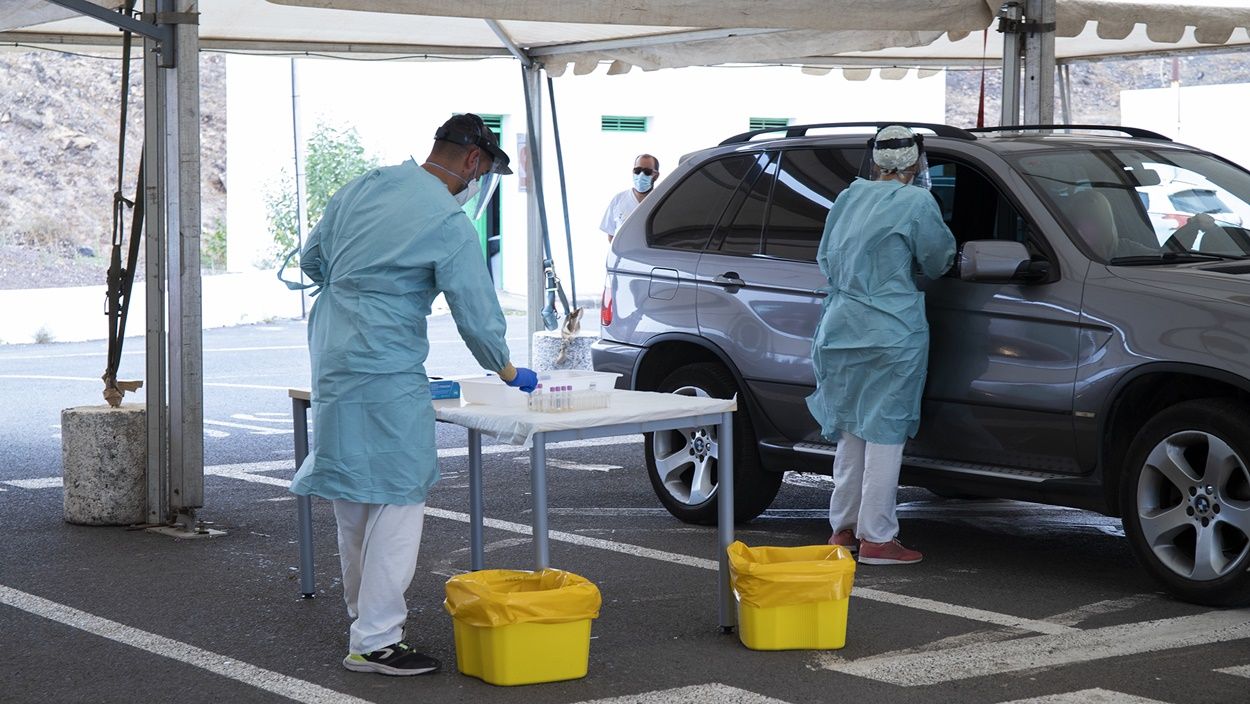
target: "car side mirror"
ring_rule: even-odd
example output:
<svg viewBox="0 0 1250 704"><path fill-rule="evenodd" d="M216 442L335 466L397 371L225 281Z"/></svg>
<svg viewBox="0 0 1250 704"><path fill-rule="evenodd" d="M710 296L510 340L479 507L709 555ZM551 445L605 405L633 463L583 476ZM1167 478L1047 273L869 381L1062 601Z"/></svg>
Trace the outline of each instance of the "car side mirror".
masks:
<svg viewBox="0 0 1250 704"><path fill-rule="evenodd" d="M1050 271L1047 262L1033 262L1025 246L1019 242L998 240L976 240L967 242L960 248L958 262L960 278L965 281L976 282L1002 283L1044 280Z"/></svg>

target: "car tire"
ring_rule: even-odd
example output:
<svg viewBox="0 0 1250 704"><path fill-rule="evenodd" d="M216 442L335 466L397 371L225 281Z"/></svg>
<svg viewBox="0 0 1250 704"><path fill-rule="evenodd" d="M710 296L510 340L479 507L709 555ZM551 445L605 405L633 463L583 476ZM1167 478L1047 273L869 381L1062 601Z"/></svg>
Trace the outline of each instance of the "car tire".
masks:
<svg viewBox="0 0 1250 704"><path fill-rule="evenodd" d="M1153 417L1139 432L1130 449L1119 486L1125 533L1139 562L1175 596L1193 603L1224 607L1250 604L1250 407L1225 399L1207 399L1176 404Z"/></svg>
<svg viewBox="0 0 1250 704"><path fill-rule="evenodd" d="M663 505L673 516L687 523L713 525L718 523L717 462L716 425L646 434L645 449L648 474L654 490ZM739 395L738 409L734 414L734 484L735 522L743 522L755 518L770 506L780 487L782 474L765 471L761 464L755 432L733 376L720 364L701 362L686 365L675 370L660 382L656 391L727 399Z"/></svg>

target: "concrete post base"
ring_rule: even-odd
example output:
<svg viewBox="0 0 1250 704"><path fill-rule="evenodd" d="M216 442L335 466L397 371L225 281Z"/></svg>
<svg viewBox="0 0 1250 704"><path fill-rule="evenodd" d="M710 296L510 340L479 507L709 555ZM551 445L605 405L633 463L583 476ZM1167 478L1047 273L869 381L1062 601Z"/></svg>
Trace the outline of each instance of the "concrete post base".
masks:
<svg viewBox="0 0 1250 704"><path fill-rule="evenodd" d="M145 522L147 493L146 480L147 447L146 438L146 408L138 404L124 404L116 409L105 406L88 406L63 409L61 419L63 452L64 520L70 523L86 525L130 525Z"/></svg>
<svg viewBox="0 0 1250 704"><path fill-rule="evenodd" d="M559 331L541 331L534 334L532 368L536 371L567 370L592 370L591 345L599 336L595 333L581 333L565 339ZM564 352L564 357L559 356Z"/></svg>

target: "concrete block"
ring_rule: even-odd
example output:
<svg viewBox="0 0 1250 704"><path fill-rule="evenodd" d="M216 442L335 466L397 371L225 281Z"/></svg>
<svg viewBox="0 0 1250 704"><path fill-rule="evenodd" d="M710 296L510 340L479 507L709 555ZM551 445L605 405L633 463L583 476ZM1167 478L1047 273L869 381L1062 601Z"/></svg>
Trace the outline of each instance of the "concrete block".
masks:
<svg viewBox="0 0 1250 704"><path fill-rule="evenodd" d="M64 520L70 523L86 525L130 525L145 522L147 493L146 480L147 445L146 440L146 408L139 404L124 404L115 409L105 405L62 409L61 419L63 454Z"/></svg>
<svg viewBox="0 0 1250 704"><path fill-rule="evenodd" d="M570 337L566 338L558 331L541 331L534 334L532 368L537 371L564 370L592 370L591 345L598 337L598 333L582 332ZM563 359L559 358L563 350L564 354Z"/></svg>

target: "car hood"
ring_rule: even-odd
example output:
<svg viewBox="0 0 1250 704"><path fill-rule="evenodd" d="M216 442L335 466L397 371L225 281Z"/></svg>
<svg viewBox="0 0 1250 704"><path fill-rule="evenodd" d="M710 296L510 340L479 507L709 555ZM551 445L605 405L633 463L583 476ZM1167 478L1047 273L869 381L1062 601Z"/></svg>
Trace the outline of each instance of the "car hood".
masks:
<svg viewBox="0 0 1250 704"><path fill-rule="evenodd" d="M1205 262L1194 264L1151 266L1109 266L1110 272L1117 277L1152 287L1169 290L1188 295L1243 305L1250 305L1250 261L1231 261L1227 262Z"/></svg>

